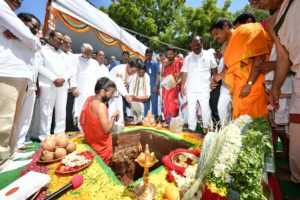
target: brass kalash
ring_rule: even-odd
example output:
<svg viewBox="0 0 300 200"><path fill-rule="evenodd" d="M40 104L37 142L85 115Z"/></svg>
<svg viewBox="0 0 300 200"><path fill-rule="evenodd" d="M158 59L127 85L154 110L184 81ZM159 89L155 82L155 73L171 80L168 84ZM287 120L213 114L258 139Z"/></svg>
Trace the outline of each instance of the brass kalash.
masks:
<svg viewBox="0 0 300 200"><path fill-rule="evenodd" d="M146 144L145 151L145 152L140 153L140 154L137 159L134 160L139 163L139 165L143 167L144 169L143 178L143 182L138 184L135 188L134 191L137 199L140 200L153 200L155 197L156 193L156 189L155 185L149 182L149 168L153 166L154 164L158 162L154 154L154 152L150 153L148 144Z"/></svg>

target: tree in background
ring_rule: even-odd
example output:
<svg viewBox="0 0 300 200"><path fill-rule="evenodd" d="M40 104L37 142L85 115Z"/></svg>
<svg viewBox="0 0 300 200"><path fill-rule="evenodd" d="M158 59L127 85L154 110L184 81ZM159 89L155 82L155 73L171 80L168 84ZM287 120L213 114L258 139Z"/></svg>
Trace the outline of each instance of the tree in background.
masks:
<svg viewBox="0 0 300 200"><path fill-rule="evenodd" d="M253 9L250 5L246 5L243 9L238 11L233 14L234 18L235 18L242 13L247 11L253 13L256 18L257 22L260 22L265 19L269 17L270 17L270 16L269 12L265 10L261 10Z"/></svg>
<svg viewBox="0 0 300 200"><path fill-rule="evenodd" d="M240 14L245 11L252 11L256 17L258 21L260 21L268 16L267 12L259 10L254 10L248 5L241 10L234 13L227 11L231 4L231 0L225 0L223 7L217 7L217 0L204 0L201 6L195 8L185 5L185 0L113 0L108 9L101 7L100 9L107 14L119 25L126 28L149 37L148 39L137 34L134 35L147 46L151 46L156 51L162 51L167 46L157 42L160 41L185 49L190 49L190 44L191 38L195 35L199 35L203 37L204 41L204 47L207 48L213 47L217 49L220 45L214 42L209 31L211 24L220 17L224 17L232 21Z"/></svg>

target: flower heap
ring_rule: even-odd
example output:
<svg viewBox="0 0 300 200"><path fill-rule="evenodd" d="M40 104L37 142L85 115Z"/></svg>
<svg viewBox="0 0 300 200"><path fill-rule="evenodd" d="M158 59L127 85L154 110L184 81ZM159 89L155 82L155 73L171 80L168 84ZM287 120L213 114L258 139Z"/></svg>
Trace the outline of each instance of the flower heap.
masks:
<svg viewBox="0 0 300 200"><path fill-rule="evenodd" d="M242 138L241 131L237 125L232 123L220 130L219 134L225 134L225 140L222 148L217 158L211 171L208 175L206 180L208 188L213 192L217 193L223 197L227 195L227 189L231 180L230 172L231 168L235 165L237 161L238 155L242 146Z"/></svg>
<svg viewBox="0 0 300 200"><path fill-rule="evenodd" d="M263 157L267 154L272 154L272 144L269 136L264 133L270 129L268 121L262 117L253 120L248 116L242 116L231 123L219 132L225 134L225 142L217 158L211 171L206 178L206 184L204 192L201 199L206 200L216 199L219 200L227 200L228 189L231 188L239 193L241 200L250 200L254 199L261 200L266 200L263 194L263 189L261 185L261 179L264 162Z"/></svg>
<svg viewBox="0 0 300 200"><path fill-rule="evenodd" d="M174 171L171 172L174 177L175 181L176 184L179 190L183 193L187 192L194 180L196 174L197 166L198 165L189 165L185 170L183 176L178 174Z"/></svg>

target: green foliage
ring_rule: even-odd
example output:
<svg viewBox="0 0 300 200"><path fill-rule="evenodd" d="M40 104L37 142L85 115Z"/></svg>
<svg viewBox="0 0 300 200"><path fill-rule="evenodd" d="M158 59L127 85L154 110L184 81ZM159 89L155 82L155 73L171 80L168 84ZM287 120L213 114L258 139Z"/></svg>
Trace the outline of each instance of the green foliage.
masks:
<svg viewBox="0 0 300 200"><path fill-rule="evenodd" d="M263 118L256 118L246 129L246 135L244 136L242 141L243 147L238 156L237 164L232 170L232 175L233 179L232 184L232 188L240 192L240 200L250 200L254 199L259 200L266 200L263 194L263 189L261 185L261 180L262 172L264 164L264 155L272 153L272 146L270 136L264 133L271 128L267 120Z"/></svg>
<svg viewBox="0 0 300 200"><path fill-rule="evenodd" d="M198 35L204 38L204 47L208 48L212 47L217 49L220 45L218 43L214 42L209 31L211 24L220 17L224 17L232 21L233 21L236 16L246 10L253 12L259 21L260 21L268 16L268 12L257 10L253 10L250 6L246 6L242 10L232 14L228 9L233 1L229 0L225 0L223 7L220 8L216 6L217 0L203 0L201 6L195 7L185 6L185 0L113 0L108 9L102 7L99 9L108 14L115 22L121 26L147 36L150 38L146 38L138 35L134 35L147 46L152 46L157 51L162 51L166 46L157 41L161 41L185 49L189 50L191 39L194 35Z"/></svg>
<svg viewBox="0 0 300 200"><path fill-rule="evenodd" d="M234 18L235 18L239 15L246 11L253 13L258 23L259 22L260 22L265 19L269 17L270 16L268 11L264 10L259 10L253 9L250 5L246 5L243 9L238 11L234 13Z"/></svg>

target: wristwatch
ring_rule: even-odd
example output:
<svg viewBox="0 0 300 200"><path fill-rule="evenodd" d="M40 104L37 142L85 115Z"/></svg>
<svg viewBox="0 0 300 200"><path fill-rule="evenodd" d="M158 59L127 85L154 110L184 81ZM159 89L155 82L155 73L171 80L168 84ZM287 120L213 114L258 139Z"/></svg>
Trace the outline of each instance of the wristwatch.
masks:
<svg viewBox="0 0 300 200"><path fill-rule="evenodd" d="M248 81L247 84L248 85L252 86L253 84L253 82L252 81Z"/></svg>

